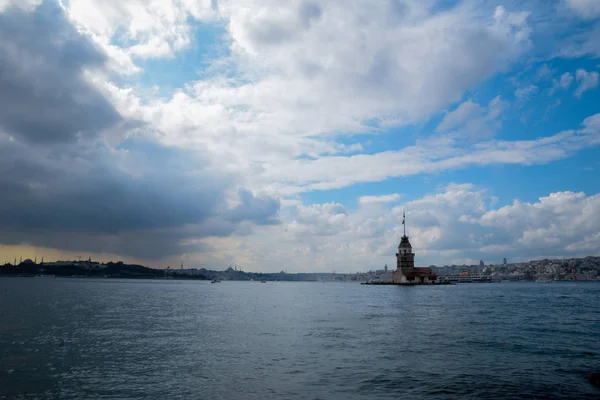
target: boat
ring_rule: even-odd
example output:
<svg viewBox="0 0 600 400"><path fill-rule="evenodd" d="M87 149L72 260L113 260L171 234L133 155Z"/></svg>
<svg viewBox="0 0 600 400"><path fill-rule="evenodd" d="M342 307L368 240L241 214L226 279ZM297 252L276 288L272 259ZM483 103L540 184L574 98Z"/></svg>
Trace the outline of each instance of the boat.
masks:
<svg viewBox="0 0 600 400"><path fill-rule="evenodd" d="M261 283L266 283L266 280L261 280Z"/></svg>
<svg viewBox="0 0 600 400"><path fill-rule="evenodd" d="M211 283L217 283L221 282L221 280L217 278L215 278L211 280Z"/></svg>

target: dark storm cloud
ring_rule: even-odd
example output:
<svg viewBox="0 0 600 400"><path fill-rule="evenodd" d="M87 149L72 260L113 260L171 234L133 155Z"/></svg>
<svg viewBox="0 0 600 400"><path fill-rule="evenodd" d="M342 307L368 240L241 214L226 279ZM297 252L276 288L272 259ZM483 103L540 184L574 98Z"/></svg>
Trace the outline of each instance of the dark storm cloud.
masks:
<svg viewBox="0 0 600 400"><path fill-rule="evenodd" d="M3 160L1 165L11 172L0 176L0 184L5 190L1 202L0 224L5 227L18 228L26 224L29 228L42 229L67 230L115 234L125 231L176 227L188 223L197 223L212 215L217 205L223 203L223 192L230 183L230 178L206 173L193 164L185 166L169 165L174 155L168 155L156 145L154 164L143 163L146 155L134 150L112 150L105 147L86 148L81 146L77 155L61 154L62 159L54 159L51 151L39 149L35 151L24 146L11 146L9 142L0 153ZM144 150L150 151L147 144Z"/></svg>
<svg viewBox="0 0 600 400"><path fill-rule="evenodd" d="M234 177L211 169L206 157L165 148L149 142L129 141L117 150L99 146L87 147L79 144L75 151L57 153L52 149L37 149L18 143L0 135L0 189L3 194L0 198L0 242L6 244L28 243L33 245L80 251L108 252L147 258L156 258L179 253L205 250L202 244L189 244L187 240L217 236L227 236L241 229L243 234L248 231L248 225L278 224L279 200L257 196L244 189L239 190L240 205L228 210L225 205L225 193L235 182Z"/></svg>
<svg viewBox="0 0 600 400"><path fill-rule="evenodd" d="M266 225L279 223L277 216L280 206L279 200L266 196L256 196L251 192L242 188L239 190L240 204L227 212L225 216L231 221L235 223L245 221L251 221L258 224Z"/></svg>
<svg viewBox="0 0 600 400"><path fill-rule="evenodd" d="M82 77L83 68L103 67L106 57L89 38L77 32L65 17L64 12L53 2L46 2L31 13L15 8L0 14L0 127L14 137L32 142L45 143L72 141L77 135L93 135L119 121L121 117L111 104Z"/></svg>
<svg viewBox="0 0 600 400"><path fill-rule="evenodd" d="M226 207L225 194L236 185L235 177L220 171L212 164L210 154L165 147L149 140L151 128L138 121L123 120L112 104L81 76L85 68L102 68L107 58L87 37L80 34L69 24L60 8L48 2L31 13L12 9L0 15L0 244L27 244L65 250L113 253L143 258L160 258L168 255L210 250L196 239L248 232L249 226L278 223L279 201L266 197L258 197L243 189L239 192L240 205L232 209ZM107 135L128 139L112 148L106 143Z"/></svg>

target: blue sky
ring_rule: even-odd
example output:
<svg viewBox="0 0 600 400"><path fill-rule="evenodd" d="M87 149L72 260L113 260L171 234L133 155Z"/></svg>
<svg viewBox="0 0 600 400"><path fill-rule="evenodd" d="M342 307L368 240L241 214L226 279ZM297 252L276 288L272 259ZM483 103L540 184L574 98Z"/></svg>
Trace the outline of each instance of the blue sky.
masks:
<svg viewBox="0 0 600 400"><path fill-rule="evenodd" d="M39 161L19 168L5 161L6 187L20 187L23 193L2 205L9 228L0 233L1 254L9 258L24 253L34 256L121 258L160 267L185 261L188 265L221 268L235 262L248 270L357 271L392 264L399 233L401 211L406 209L418 265L463 263L593 255L600 251L600 181L596 177L600 168L600 7L596 0L460 1L383 0L354 2L293 0L284 4L273 0L171 2L68 0L10 1L0 6L3 58L22 60L24 68L15 67L13 91L0 101L22 101L21 113L0 113L0 137L12 146L10 156L36 154ZM71 214L86 217L91 223L66 224L64 232L45 232L31 220L65 221L68 207L51 207L33 202L16 217L11 212L21 198L72 198L75 185L83 190L82 198L97 198L97 206L72 205ZM36 33L48 38L48 53L29 45L28 35ZM91 222L103 219L101 210L110 210L104 218L110 235L96 230ZM118 194L117 199L98 195L100 187ZM42 185L42 175L54 180Z"/></svg>
<svg viewBox="0 0 600 400"><path fill-rule="evenodd" d="M566 191L598 193L600 182L595 176L600 166L600 148L581 149L572 157L541 165L513 165L497 164L474 168L463 168L403 178L394 178L374 183L360 184L333 191L306 192L302 197L305 202L320 203L330 201L337 201L350 208L355 206L356 198L366 193L373 195L400 192L410 199L418 198L449 182L469 182L481 186L485 186L499 198L499 204L510 204L515 198L531 202L559 188ZM463 95L461 101L474 100L485 104L497 96L502 96L509 104L506 111L500 118L495 138L499 140L532 140L576 128L585 118L598 112L600 101L600 91L592 89L578 97L574 95L575 84L568 90L559 90L549 93L553 86L553 79L567 73L575 75L577 68L597 72L599 60L587 57L578 60L543 59L531 64L526 72L516 71L493 77L483 82ZM415 145L418 141L435 135L435 129L447 111L455 110L458 103L453 103L443 111L417 124L387 129L377 136L361 135L345 140L344 143L367 143L364 153L371 154ZM514 94L518 89L535 84L534 92L524 102ZM552 76L540 77L540 72L549 69Z"/></svg>

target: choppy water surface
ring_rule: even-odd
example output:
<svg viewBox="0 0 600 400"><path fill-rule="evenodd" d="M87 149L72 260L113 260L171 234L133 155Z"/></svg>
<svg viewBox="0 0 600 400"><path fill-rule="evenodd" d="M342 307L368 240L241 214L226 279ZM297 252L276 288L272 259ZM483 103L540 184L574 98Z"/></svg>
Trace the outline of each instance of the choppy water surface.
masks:
<svg viewBox="0 0 600 400"><path fill-rule="evenodd" d="M476 399L535 398L600 399L600 392L585 381L584 376L600 369L600 283L502 284L472 284L432 287L368 286L342 283L226 282L129 281L69 279L0 278L0 399L59 398L63 399L106 398L289 399L327 399L468 398Z"/></svg>

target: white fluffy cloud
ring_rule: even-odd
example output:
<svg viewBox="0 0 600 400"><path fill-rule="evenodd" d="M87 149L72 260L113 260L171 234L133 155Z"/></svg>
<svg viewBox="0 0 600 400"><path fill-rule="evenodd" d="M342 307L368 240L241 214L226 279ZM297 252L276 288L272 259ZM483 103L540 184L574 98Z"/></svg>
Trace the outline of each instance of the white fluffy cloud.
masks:
<svg viewBox="0 0 600 400"><path fill-rule="evenodd" d="M440 123L437 128L438 131L446 131L457 127L463 124L474 116L478 116L484 113L484 109L478 104L468 100L459 105L456 109L446 114Z"/></svg>
<svg viewBox="0 0 600 400"><path fill-rule="evenodd" d="M526 260L542 257L564 257L600 254L600 218L597 212L600 208L600 195L587 196L583 193L555 192L531 202L515 201L510 205L498 206L497 201L486 189L469 184L451 184L430 195L391 208L381 204L368 203L352 212L335 203L296 207L285 225L270 228L269 232L247 239L246 247L228 251L225 242L213 244L226 253L225 258L252 267L252 260L260 260L259 254L266 254L275 271L282 265L291 270L304 271L360 271L394 265L396 248L402 233L402 212L406 210L407 231L416 253L416 263L422 266L467 263L477 263L481 258L488 263L499 263L505 257L512 261Z"/></svg>
<svg viewBox="0 0 600 400"><path fill-rule="evenodd" d="M562 132L535 140L521 140L507 141L493 140L481 141L475 146L465 148L459 144L462 137L488 136L499 126L498 118L505 104L498 98L492 100L486 109L472 102L463 103L457 110L469 103L469 120L457 118L451 124L442 122L442 126L454 127L466 121L453 136L424 142L396 151L388 151L372 154L347 154L356 148L308 137L297 137L284 131L263 131L260 135L254 134L252 127L255 123L243 128L227 127L226 123L229 113L218 101L199 110L189 103L189 95L179 92L169 104L157 103L138 108L139 101L133 100L121 91L113 91L113 97L120 107L122 113L134 115L147 120L164 131L180 131L186 135L185 142L189 147L198 146L207 149L221 158L225 168L246 176L248 187L259 187L271 193L287 196L306 191L340 188L360 182L376 182L392 177L405 176L473 166L500 163L529 165L546 163L567 157L580 149L596 145L600 142L600 130L590 122L596 117L585 120L581 129ZM198 123L199 112L204 112L201 117L212 122ZM303 155L309 155L310 159L298 159ZM223 126L219 126L218 120L223 120Z"/></svg>
<svg viewBox="0 0 600 400"><path fill-rule="evenodd" d="M373 130L365 121L411 121L418 120L457 100L466 89L508 66L530 47L526 12L509 12L503 8L476 10L465 5L439 12L429 2L407 1L373 3L363 0L349 4L340 0L324 2L236 0L221 1L214 10L209 3L198 12L191 14L189 2L171 4L167 2L92 2L88 0L72 0L66 7L72 18L96 37L108 48L119 41L128 56L168 56L189 45L191 28L184 23L190 15L205 21L215 17L229 32L231 54L227 62L241 79L214 78L189 84L187 90L144 110L146 116L168 131L173 140L181 142L199 140L207 135L220 137L232 135L249 142L248 135L287 137L283 141L295 144L303 138L341 132L350 133ZM194 132L199 126L206 127L201 134Z"/></svg>
<svg viewBox="0 0 600 400"><path fill-rule="evenodd" d="M506 108L507 104L498 96L490 101L487 107L482 106L469 100L462 103L454 110L446 114L436 129L437 132L444 132L453 131L453 137L460 137L480 140L492 137L499 128L501 124L499 119L503 110ZM524 98L534 92L533 88L517 90L517 95Z"/></svg>
<svg viewBox="0 0 600 400"><path fill-rule="evenodd" d="M205 20L214 18L214 12L211 0L201 0L197 1L185 0L181 1L171 0L129 0L125 1L113 0L63 0L63 5L72 19L87 30L94 34L95 38L105 43L116 42L131 56L143 58L171 57L176 52L187 48L191 42L191 32L190 19Z"/></svg>
<svg viewBox="0 0 600 400"><path fill-rule="evenodd" d="M380 126L421 120L458 99L469 87L506 68L530 48L528 12L511 12L502 8L474 8L466 3L440 11L433 3L409 0L385 3L332 1L325 2L234 0L221 1L214 8L209 1L192 15L188 2L164 6L137 1L88 4L89 0L74 0L65 5L70 16L109 47L121 36L129 39L121 47L132 57L136 47L161 42L170 54L186 46L190 33L184 22L188 16L204 21L217 21L225 26L230 38L230 55L226 61L239 78L227 78L217 75L205 80L192 82L169 98L141 100L135 92L98 79L97 83L111 98L122 115L147 122L161 132L159 138L164 144L207 150L222 160L224 169L245 176L247 186L262 188L272 193L287 195L303 191L343 187L360 181L373 181L447 167L433 165L452 156L463 156L463 151L450 145L382 153L373 156L351 155L363 151L363 143L339 144L332 135L378 132ZM479 140L493 136L499 125L499 116L506 104L497 97L466 121L455 134ZM380 163L388 161L394 164L388 173ZM408 162L415 164L407 168L402 167ZM297 159L307 156L315 161ZM157 51L156 56L167 55Z"/></svg>
<svg viewBox="0 0 600 400"><path fill-rule="evenodd" d="M551 256L558 256L570 254L584 243L589 244L595 241L597 254L600 244L597 233L600 228L600 219L597 212L600 207L600 195L587 197L584 193L562 192L557 192L541 198L535 203L523 203L515 200L512 205L489 211L470 221L476 226L487 228L493 233L508 235L512 233L512 240L507 244L520 254L532 254Z"/></svg>
<svg viewBox="0 0 600 400"><path fill-rule="evenodd" d="M600 57L600 21L591 29L577 33L571 36L560 46L560 50L558 51L558 55L570 58L575 58L587 56L596 57Z"/></svg>
<svg viewBox="0 0 600 400"><path fill-rule="evenodd" d="M226 13L230 15L229 31L232 37L234 53L256 73L275 71L279 77L269 80L269 84L282 85L286 96L297 92L297 100L310 112L334 104L338 113L349 114L358 119L377 118L398 114L407 119L419 118L458 98L466 88L504 67L529 47L529 29L526 22L527 13L509 13L499 6L492 15L479 15L463 6L441 13L434 13L426 3L409 1L391 3L353 2L350 6L344 1L331 1L323 4L313 3L289 2L282 8L280 2L251 2L253 13L231 1Z"/></svg>
<svg viewBox="0 0 600 400"><path fill-rule="evenodd" d="M307 206L299 205L293 211L293 221L288 225L287 230L293 234L299 236L307 236L307 237L336 235L334 234L347 226L348 222L347 218L348 214L346 208L342 205L338 203L325 203L327 204Z"/></svg>
<svg viewBox="0 0 600 400"><path fill-rule="evenodd" d="M565 0L568 7L569 7L579 15L583 18L590 19L600 16L600 3L596 0Z"/></svg>
<svg viewBox="0 0 600 400"><path fill-rule="evenodd" d="M373 196L362 196L358 198L358 203L363 206L369 204L378 204L394 202L398 200L401 196L397 193L392 194Z"/></svg>
<svg viewBox="0 0 600 400"><path fill-rule="evenodd" d="M40 4L45 0L0 0L0 13L6 10L10 7L17 7L23 10L28 11L32 11Z"/></svg>
<svg viewBox="0 0 600 400"><path fill-rule="evenodd" d="M593 89L597 87L599 82L599 74L595 71L589 72L583 69L578 69L576 72L576 79L578 83L578 86L574 93L576 97L581 97L583 93L589 90Z"/></svg>
<svg viewBox="0 0 600 400"><path fill-rule="evenodd" d="M515 92L515 97L516 97L523 102L524 102L528 101L538 90L538 86L532 84L525 87L517 89Z"/></svg>
<svg viewBox="0 0 600 400"><path fill-rule="evenodd" d="M566 90L570 87L574 80L573 74L566 72L561 75L560 79L554 79L552 88L550 90L550 94L551 94L560 89L565 90Z"/></svg>
<svg viewBox="0 0 600 400"><path fill-rule="evenodd" d="M290 194L304 191L340 188L359 182L371 182L384 180L390 177L409 176L421 173L428 173L477 165L488 165L496 163L530 165L543 164L564 158L583 148L600 144L600 113L583 120L581 129L562 132L535 140L520 140L510 141L490 140L481 142L467 149L457 146L455 140L445 139L411 147L396 151L388 151L369 155L363 154L348 156L326 156L313 160L295 160L275 165L267 165L259 176L265 184L271 184L279 193Z"/></svg>

